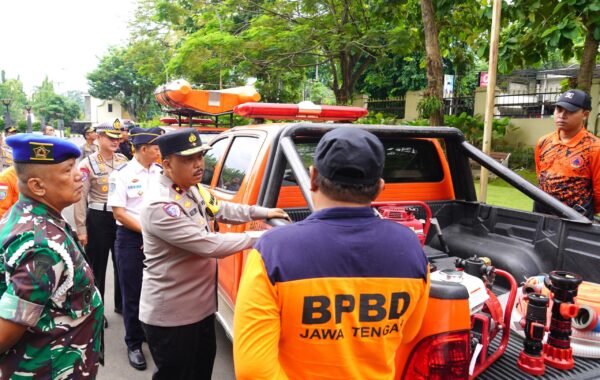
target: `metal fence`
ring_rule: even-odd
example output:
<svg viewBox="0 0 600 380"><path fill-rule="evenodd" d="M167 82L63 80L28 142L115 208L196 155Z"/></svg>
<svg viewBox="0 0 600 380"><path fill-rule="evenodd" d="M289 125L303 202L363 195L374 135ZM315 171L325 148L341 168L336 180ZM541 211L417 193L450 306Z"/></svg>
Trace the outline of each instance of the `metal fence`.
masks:
<svg viewBox="0 0 600 380"><path fill-rule="evenodd" d="M463 112L473 117L474 111L474 106L475 100L474 96L463 96L461 97L450 97L444 98L444 111L445 115L459 115L463 113Z"/></svg>
<svg viewBox="0 0 600 380"><path fill-rule="evenodd" d="M397 118L402 119L405 117L405 97L397 97L399 98L379 99L369 99L367 106L369 112L380 113L388 115L393 115Z"/></svg>
<svg viewBox="0 0 600 380"><path fill-rule="evenodd" d="M495 96L495 103L494 116L516 118L535 118L548 117L552 115L554 111L554 103L560 94L559 90L549 92L538 92L534 93L524 92L517 92Z"/></svg>

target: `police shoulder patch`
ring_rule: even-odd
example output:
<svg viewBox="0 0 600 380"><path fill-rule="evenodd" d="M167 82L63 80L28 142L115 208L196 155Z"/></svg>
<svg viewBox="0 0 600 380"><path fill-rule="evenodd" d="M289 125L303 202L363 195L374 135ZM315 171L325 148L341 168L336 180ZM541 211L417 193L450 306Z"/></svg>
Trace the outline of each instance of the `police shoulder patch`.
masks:
<svg viewBox="0 0 600 380"><path fill-rule="evenodd" d="M167 215L171 216L169 217L177 218L181 216L181 210L179 206L176 204L171 203L163 205L163 209Z"/></svg>

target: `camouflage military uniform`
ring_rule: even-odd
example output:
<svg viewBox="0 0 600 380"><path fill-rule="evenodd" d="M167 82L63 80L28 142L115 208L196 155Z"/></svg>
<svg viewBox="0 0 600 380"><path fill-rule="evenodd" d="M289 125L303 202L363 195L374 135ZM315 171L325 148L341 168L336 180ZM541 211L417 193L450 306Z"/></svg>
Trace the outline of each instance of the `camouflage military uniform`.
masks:
<svg viewBox="0 0 600 380"><path fill-rule="evenodd" d="M16 345L0 356L0 379L71 379L96 378L101 348L101 337L103 325L103 307L100 295L94 284L92 272L85 259L71 229L59 213L36 201L22 196L11 210L0 222L0 235L2 239L2 254L0 258L0 318L29 327Z"/></svg>

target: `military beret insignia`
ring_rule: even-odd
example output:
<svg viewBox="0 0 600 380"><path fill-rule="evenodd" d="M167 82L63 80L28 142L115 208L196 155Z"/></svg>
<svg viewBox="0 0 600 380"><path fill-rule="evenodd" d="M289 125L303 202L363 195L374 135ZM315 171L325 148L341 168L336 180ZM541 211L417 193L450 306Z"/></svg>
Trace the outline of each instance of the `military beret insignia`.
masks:
<svg viewBox="0 0 600 380"><path fill-rule="evenodd" d="M54 145L50 143L31 142L29 143L30 149L30 160L35 161L54 161L53 154L54 149Z"/></svg>
<svg viewBox="0 0 600 380"><path fill-rule="evenodd" d="M167 204L163 206L163 210L164 210L166 214L174 218L181 216L181 210L178 205L174 204Z"/></svg>

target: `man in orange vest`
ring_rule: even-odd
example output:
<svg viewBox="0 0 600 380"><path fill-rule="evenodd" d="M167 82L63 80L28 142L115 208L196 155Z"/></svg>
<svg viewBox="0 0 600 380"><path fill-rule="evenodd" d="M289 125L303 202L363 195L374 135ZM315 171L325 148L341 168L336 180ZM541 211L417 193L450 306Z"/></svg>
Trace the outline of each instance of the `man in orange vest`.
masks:
<svg viewBox="0 0 600 380"><path fill-rule="evenodd" d="M17 202L19 193L18 191L16 170L15 172L14 166L10 166L4 170L0 173L0 218L11 208L13 204Z"/></svg>

